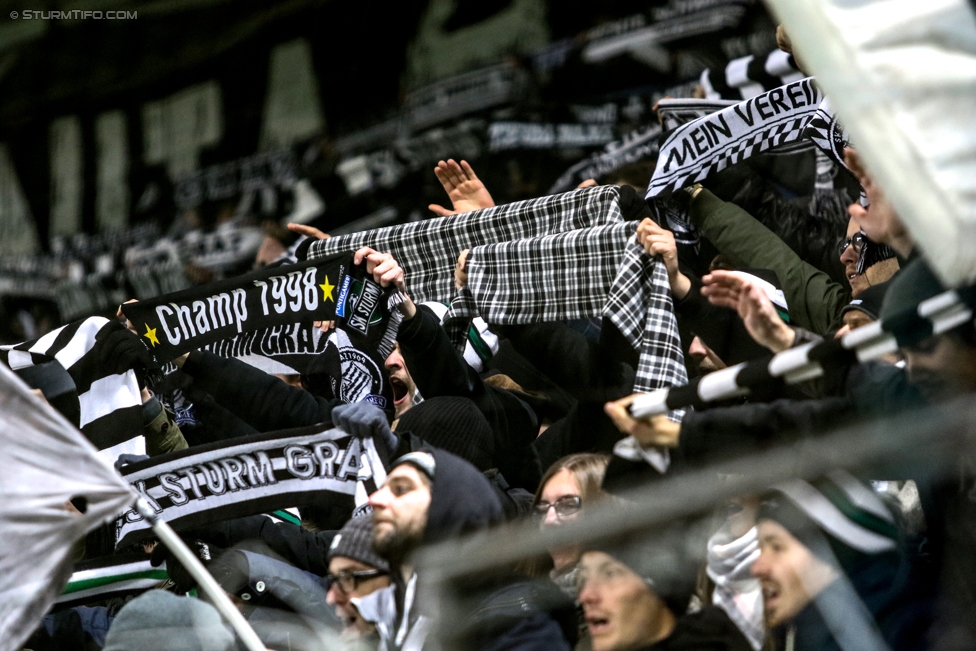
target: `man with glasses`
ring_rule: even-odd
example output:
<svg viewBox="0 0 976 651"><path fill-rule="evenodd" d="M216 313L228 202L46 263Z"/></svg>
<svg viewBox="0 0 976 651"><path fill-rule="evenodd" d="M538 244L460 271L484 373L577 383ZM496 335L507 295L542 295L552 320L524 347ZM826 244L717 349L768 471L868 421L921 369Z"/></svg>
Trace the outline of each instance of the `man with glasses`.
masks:
<svg viewBox="0 0 976 651"><path fill-rule="evenodd" d="M793 323L822 336L841 327L841 309L855 296L868 287L889 280L898 269L898 261L894 257L884 260L865 260L870 266L861 263L861 254L866 241L856 217L867 215L859 203L849 206L851 216L840 256L850 288L837 283L825 272L806 262L780 238L746 211L732 203L723 201L700 185L696 185L676 194L676 199L688 202L688 213L691 220L715 246L718 251L728 257L737 268L766 269L775 272L782 285Z"/></svg>
<svg viewBox="0 0 976 651"><path fill-rule="evenodd" d="M362 617L356 605L358 599L390 585L389 566L386 560L377 555L373 549L372 519L364 516L350 519L333 539L328 555L328 586L327 602L335 608L336 613L345 625L342 635L348 642L355 639L370 640L377 638L375 625Z"/></svg>

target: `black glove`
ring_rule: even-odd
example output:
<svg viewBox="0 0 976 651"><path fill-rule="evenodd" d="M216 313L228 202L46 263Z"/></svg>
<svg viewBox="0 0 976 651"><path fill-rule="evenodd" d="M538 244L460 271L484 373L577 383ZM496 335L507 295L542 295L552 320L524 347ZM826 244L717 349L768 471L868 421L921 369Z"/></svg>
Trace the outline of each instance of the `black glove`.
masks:
<svg viewBox="0 0 976 651"><path fill-rule="evenodd" d="M151 458L147 455L127 454L120 454L114 464L115 469L121 473L123 467L127 465L145 461Z"/></svg>
<svg viewBox="0 0 976 651"><path fill-rule="evenodd" d="M98 331L96 338L97 359L102 368L113 374L121 374L128 370L134 370L139 383L140 388L145 388L148 372L159 368L146 345L139 336L130 331L118 322L111 322Z"/></svg>
<svg viewBox="0 0 976 651"><path fill-rule="evenodd" d="M168 575L175 585L175 590L180 594L185 594L197 586L196 581L186 568L180 563L166 546L161 542L156 545L151 555L150 559L152 567L158 567L166 561ZM209 565L212 561L221 555L224 550L208 544L198 539L187 542L189 548L205 566Z"/></svg>

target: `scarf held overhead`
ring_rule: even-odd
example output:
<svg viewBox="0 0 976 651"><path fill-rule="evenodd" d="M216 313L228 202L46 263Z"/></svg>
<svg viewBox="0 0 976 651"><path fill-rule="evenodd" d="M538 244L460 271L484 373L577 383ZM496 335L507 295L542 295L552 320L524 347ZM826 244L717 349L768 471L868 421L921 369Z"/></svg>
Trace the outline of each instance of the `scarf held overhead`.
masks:
<svg viewBox="0 0 976 651"><path fill-rule="evenodd" d="M822 96L812 78L806 78L759 95L679 127L669 134L661 147L655 171L650 181L646 195L647 199L667 194L705 179L710 175L757 154L801 138L806 126L822 101Z"/></svg>
<svg viewBox="0 0 976 651"><path fill-rule="evenodd" d="M687 376L665 268L646 254L633 235L637 224L632 222L582 229L561 234L476 247L468 254L468 282L452 304L450 317L452 324L480 314L488 323L523 324L606 316L640 354L634 391L642 391L687 383Z"/></svg>
<svg viewBox="0 0 976 651"><path fill-rule="evenodd" d="M279 267L205 285L144 301L124 304L122 309L159 363L168 362L185 353L233 336L278 325L292 324L298 321L331 320L336 316L337 290L351 265L351 256L340 255L287 267Z"/></svg>
<svg viewBox="0 0 976 651"><path fill-rule="evenodd" d="M535 237L604 224L622 222L619 187L601 186L523 201L470 212L320 240L311 245L308 254L310 260L367 247L391 253L404 270L406 284L413 300L418 303L429 301L451 301L455 294L454 271L460 252L480 245Z"/></svg>
<svg viewBox="0 0 976 651"><path fill-rule="evenodd" d="M192 448L122 467L123 476L161 518L175 528L189 528L210 522L256 514L327 499L339 499L349 502L350 510L365 505L367 497L385 478L385 472L372 440L353 437L338 429L319 426L250 436ZM134 508L119 517L116 523L117 548L123 547L152 535L151 526Z"/></svg>

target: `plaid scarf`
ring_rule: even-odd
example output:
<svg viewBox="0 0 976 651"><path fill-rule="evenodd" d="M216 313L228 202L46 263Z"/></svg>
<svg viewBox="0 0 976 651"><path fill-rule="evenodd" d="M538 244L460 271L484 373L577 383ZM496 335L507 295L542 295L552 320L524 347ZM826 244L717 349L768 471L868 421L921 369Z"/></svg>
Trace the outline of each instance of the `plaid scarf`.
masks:
<svg viewBox="0 0 976 651"><path fill-rule="evenodd" d="M428 301L450 301L455 295L453 274L460 252L480 245L531 238L604 224L622 222L619 187L600 186L444 217L325 239L314 242L309 248L308 259L316 259L369 246L378 251L390 252L403 268L411 297L417 303Z"/></svg>
<svg viewBox="0 0 976 651"><path fill-rule="evenodd" d="M468 281L452 304L447 327L452 335L452 324L467 323L465 319L480 315L489 323L522 324L606 316L641 355L634 390L643 391L685 383L687 377L665 269L647 256L634 235L637 223L631 222L587 228L560 234L475 247L469 254L467 265Z"/></svg>

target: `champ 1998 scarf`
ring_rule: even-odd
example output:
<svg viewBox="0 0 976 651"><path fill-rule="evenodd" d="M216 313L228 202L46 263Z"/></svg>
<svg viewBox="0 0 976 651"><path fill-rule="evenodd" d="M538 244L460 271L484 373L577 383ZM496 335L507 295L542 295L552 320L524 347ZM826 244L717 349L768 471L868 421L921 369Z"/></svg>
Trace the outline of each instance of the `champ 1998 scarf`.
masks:
<svg viewBox="0 0 976 651"><path fill-rule="evenodd" d="M122 467L123 476L147 501L157 514L175 528L190 528L210 522L262 513L276 509L330 500L347 501L350 511L365 508L368 495L385 480L385 471L372 440L353 437L337 428L311 427L255 435L196 447ZM116 521L117 547L123 547L152 535L151 526L132 508Z"/></svg>
<svg viewBox="0 0 976 651"><path fill-rule="evenodd" d="M414 302L451 301L455 293L453 273L461 251L480 245L534 237L622 221L619 188L611 186L600 186L465 213L320 240L312 244L308 253L309 261L338 253L354 251L365 246L392 254L404 270L406 284Z"/></svg>
<svg viewBox="0 0 976 651"><path fill-rule="evenodd" d="M56 360L65 368L75 383L79 403L81 432L108 458L114 459L123 452L143 454L145 449L142 439L142 398L135 372L111 373L105 359L105 338L115 330L125 328L120 323L101 317L91 317L58 328L36 340L0 348L0 357L13 371Z"/></svg>
<svg viewBox="0 0 976 651"><path fill-rule="evenodd" d="M476 247L468 254L468 283L451 305L451 317L483 316L488 323L521 324L606 316L641 355L634 390L640 391L686 383L687 377L666 271L637 244L634 232L637 224L632 222L582 229L561 234Z"/></svg>
<svg viewBox="0 0 976 651"><path fill-rule="evenodd" d="M279 267L213 283L152 299L123 305L123 311L159 362L168 362L185 353L236 335L298 321L331 320L335 318L337 303L337 288L341 285L352 262L350 255L338 255L297 265Z"/></svg>
<svg viewBox="0 0 976 651"><path fill-rule="evenodd" d="M822 95L811 77L769 91L684 125L671 132L661 147L656 168L648 187L646 198L665 196L754 155L800 139L808 123L822 101Z"/></svg>

